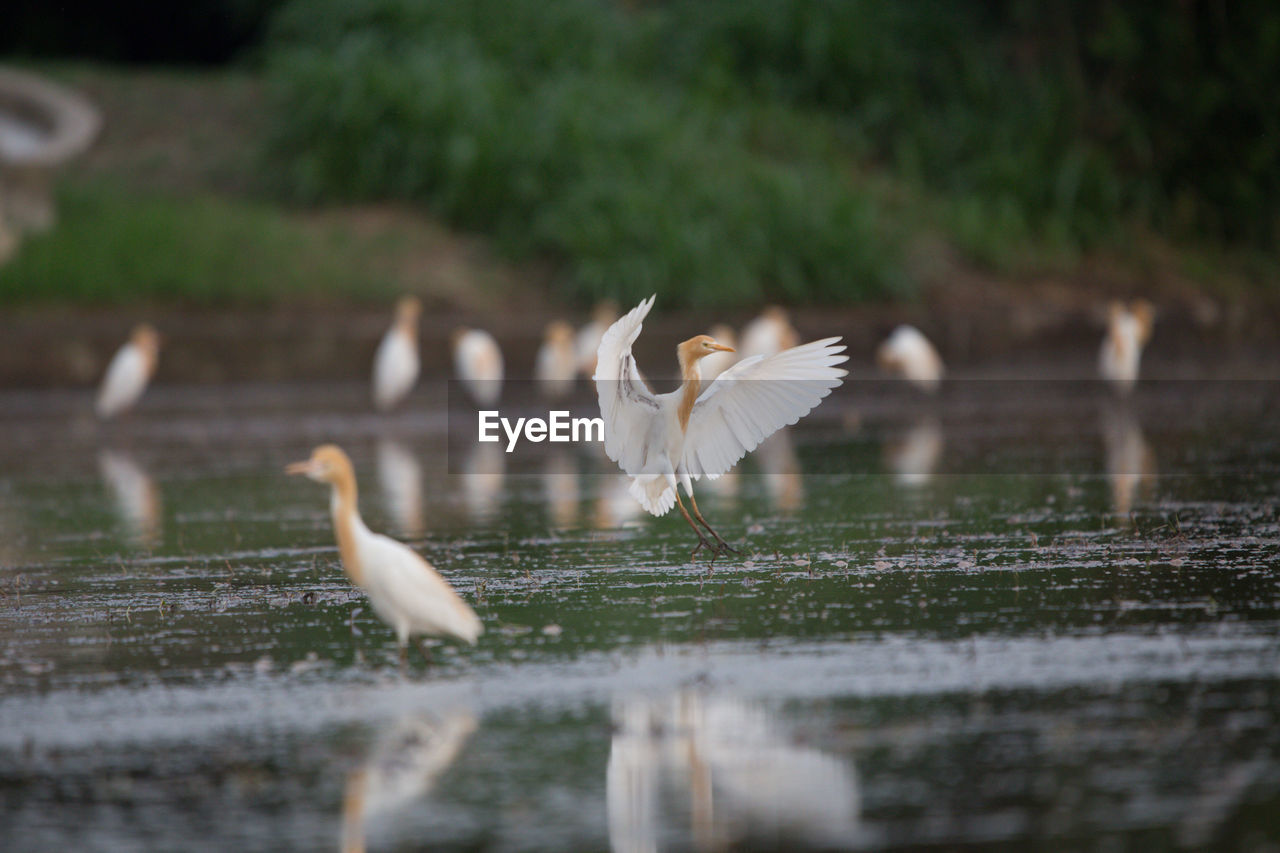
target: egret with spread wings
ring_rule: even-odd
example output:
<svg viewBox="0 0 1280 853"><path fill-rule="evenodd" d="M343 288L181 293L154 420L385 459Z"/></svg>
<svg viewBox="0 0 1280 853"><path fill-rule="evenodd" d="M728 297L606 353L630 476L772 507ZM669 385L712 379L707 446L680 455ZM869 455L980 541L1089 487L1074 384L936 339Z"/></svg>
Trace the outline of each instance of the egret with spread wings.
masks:
<svg viewBox="0 0 1280 853"><path fill-rule="evenodd" d="M688 339L676 347L683 384L668 394L653 394L638 370L631 349L655 300L652 296L609 327L599 346L595 379L605 430L605 451L633 480L629 491L651 514L661 516L676 505L699 538L694 554L706 546L716 553L733 549L704 519L693 496L692 481L704 476L712 480L727 472L747 453L780 428L795 423L840 384L847 371L835 366L847 360L837 336L797 346L768 357L758 356L741 360L704 387L699 362L709 354L733 350L705 334ZM692 517L677 490L681 484L690 499ZM698 526L699 522L715 540L714 545Z"/></svg>

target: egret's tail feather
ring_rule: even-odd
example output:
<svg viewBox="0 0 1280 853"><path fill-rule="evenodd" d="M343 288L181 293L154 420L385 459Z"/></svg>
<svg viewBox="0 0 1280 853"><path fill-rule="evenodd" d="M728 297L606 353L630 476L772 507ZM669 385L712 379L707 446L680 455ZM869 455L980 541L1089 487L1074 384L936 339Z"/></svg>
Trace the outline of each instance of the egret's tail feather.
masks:
<svg viewBox="0 0 1280 853"><path fill-rule="evenodd" d="M674 488L669 484L664 476L656 474L643 474L636 476L633 480L629 490L631 495L650 513L656 516L664 515L674 506L676 499Z"/></svg>

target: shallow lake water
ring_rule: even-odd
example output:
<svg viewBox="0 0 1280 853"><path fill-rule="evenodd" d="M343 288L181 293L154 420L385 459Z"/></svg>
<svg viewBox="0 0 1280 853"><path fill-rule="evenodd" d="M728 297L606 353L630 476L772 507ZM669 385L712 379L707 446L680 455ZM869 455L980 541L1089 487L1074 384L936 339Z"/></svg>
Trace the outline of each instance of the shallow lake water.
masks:
<svg viewBox="0 0 1280 853"><path fill-rule="evenodd" d="M510 455L474 449L471 416L442 388L419 390L404 414L375 418L359 385L155 387L135 414L105 428L90 419L88 392L0 392L0 850L564 849L669 850L995 846L1262 849L1280 842L1280 389L1273 381L1148 382L1126 403L1088 382L955 381L934 401L892 384L850 382L812 416L759 449L737 475L698 489L703 512L743 553L714 563L690 559L692 535L679 517L645 518L595 448L540 445ZM340 442L354 458L366 522L416 546L474 605L487 630L475 647L436 643L432 668L413 656L402 671L393 637L341 574L322 487L281 472L323 440Z"/></svg>

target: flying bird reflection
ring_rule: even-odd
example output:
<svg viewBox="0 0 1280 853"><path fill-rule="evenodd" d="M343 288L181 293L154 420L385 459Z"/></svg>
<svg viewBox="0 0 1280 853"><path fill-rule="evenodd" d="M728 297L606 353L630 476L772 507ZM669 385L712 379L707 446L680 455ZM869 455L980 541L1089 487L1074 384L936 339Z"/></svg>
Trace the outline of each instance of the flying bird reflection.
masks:
<svg viewBox="0 0 1280 853"><path fill-rule="evenodd" d="M388 821L394 813L429 794L440 776L454 763L477 724L470 712L460 711L440 719L428 715L408 716L387 727L378 738L365 763L347 776L343 803L342 850L346 853L362 853L366 848L367 824Z"/></svg>
<svg viewBox="0 0 1280 853"><path fill-rule="evenodd" d="M675 832L687 832L695 850L719 850L738 845L848 847L855 842L859 831L860 797L855 772L848 763L816 749L798 744L763 708L734 698L685 691L661 700L638 698L614 703L614 729L605 783L610 841L615 853L653 853Z"/></svg>

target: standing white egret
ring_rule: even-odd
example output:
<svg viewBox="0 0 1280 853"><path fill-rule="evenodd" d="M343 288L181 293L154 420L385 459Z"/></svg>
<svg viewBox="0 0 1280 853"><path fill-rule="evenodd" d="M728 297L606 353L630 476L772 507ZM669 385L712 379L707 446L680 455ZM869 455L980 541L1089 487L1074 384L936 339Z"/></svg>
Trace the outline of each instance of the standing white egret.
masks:
<svg viewBox="0 0 1280 853"><path fill-rule="evenodd" d="M372 377L374 403L378 409L385 411L399 403L410 391L418 378L420 367L418 347L418 324L421 311L421 302L415 297L409 296L401 299L396 306L394 322L384 336L375 354Z"/></svg>
<svg viewBox="0 0 1280 853"><path fill-rule="evenodd" d="M496 339L487 331L463 328L455 332L453 338L453 350L456 374L468 393L478 405L488 406L495 405L501 393L504 370L502 354Z"/></svg>
<svg viewBox="0 0 1280 853"><path fill-rule="evenodd" d="M791 324L786 310L779 306L768 306L744 328L741 336L739 357L744 360L756 356L770 357L799 344L799 334Z"/></svg>
<svg viewBox="0 0 1280 853"><path fill-rule="evenodd" d="M944 364L936 349L922 332L910 325L899 325L877 350L876 359L881 369L901 376L923 391L930 393L936 392L945 374Z"/></svg>
<svg viewBox="0 0 1280 853"><path fill-rule="evenodd" d="M366 527L358 511L356 478L349 458L338 446L330 444L317 447L309 459L289 465L285 471L292 475L300 474L331 487L331 514L336 538L344 569L350 580L366 593L374 610L396 633L403 665L411 635L423 634L454 637L473 645L483 629L480 619L442 576L424 559L408 547L386 536L374 533ZM418 647L428 662L431 656L419 640Z"/></svg>
<svg viewBox="0 0 1280 853"><path fill-rule="evenodd" d="M578 370L578 361L572 327L563 321L557 320L548 324L544 331L544 339L537 353L535 363L535 378L542 393L550 400L560 400L572 393Z"/></svg>
<svg viewBox="0 0 1280 853"><path fill-rule="evenodd" d="M836 336L789 349L770 357L754 357L740 361L703 389L699 363L706 355L731 349L703 334L685 341L676 348L683 384L673 392L657 396L646 386L630 350L656 297L650 297L611 326L601 342L595 376L600 408L605 425L605 451L633 480L630 493L652 514L661 516L676 504L700 540L693 553L706 546L718 554L722 549L733 550L702 516L693 497L692 480L705 476L713 479L727 472L738 460L783 426L795 423L840 384L847 371L834 366L847 360ZM683 485L692 505L693 518L679 497L678 486ZM717 540L714 546L703 534L693 517Z"/></svg>
<svg viewBox="0 0 1280 853"><path fill-rule="evenodd" d="M1101 347L1099 359L1099 368L1101 376L1112 383L1114 388L1121 394L1128 394L1138 378L1142 349L1151 337L1155 310L1146 300L1136 300L1127 306L1118 301L1112 301L1109 310L1108 330Z"/></svg>
<svg viewBox="0 0 1280 853"><path fill-rule="evenodd" d="M108 419L132 407L143 394L156 368L160 343L159 335L153 327L144 323L136 326L132 331L129 341L117 351L107 368L96 401L96 412L100 418Z"/></svg>
<svg viewBox="0 0 1280 853"><path fill-rule="evenodd" d="M594 308L591 320L579 330L574 344L578 359L580 372L586 377L591 377L595 371L598 349L604 334L617 318L617 306L613 301L608 300L598 303Z"/></svg>

